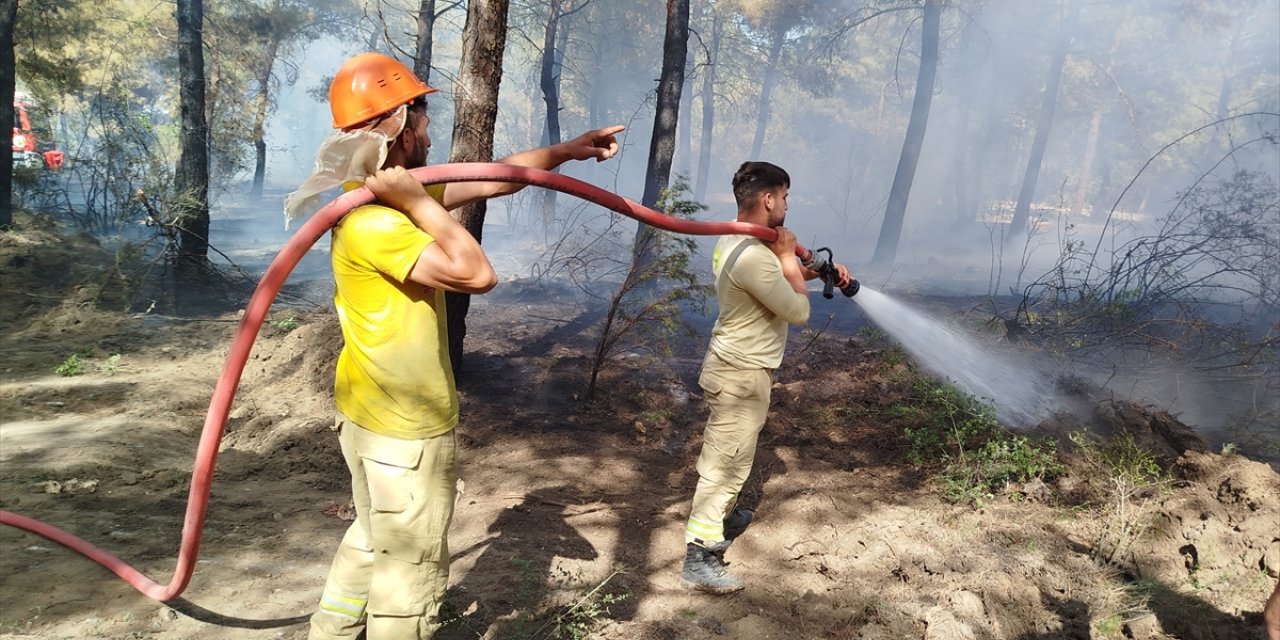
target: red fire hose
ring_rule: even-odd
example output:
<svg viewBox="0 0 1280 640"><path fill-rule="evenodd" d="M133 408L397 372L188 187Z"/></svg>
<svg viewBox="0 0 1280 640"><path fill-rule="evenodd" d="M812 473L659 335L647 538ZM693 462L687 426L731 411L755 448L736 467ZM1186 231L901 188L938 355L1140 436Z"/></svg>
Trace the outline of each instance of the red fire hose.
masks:
<svg viewBox="0 0 1280 640"><path fill-rule="evenodd" d="M252 346L276 295L304 254L348 212L375 199L367 188L360 188L342 195L319 210L288 241L267 268L250 299L217 382L197 448L177 564L174 575L167 585L159 584L119 558L57 527L5 510L0 510L0 523L41 535L98 562L147 596L163 603L179 596L188 585L195 566L207 511L213 472L228 414ZM576 179L548 171L497 163L461 163L422 167L409 172L424 184L484 181L518 183L551 189L582 198L660 229L690 235L746 234L768 242L777 238L775 229L741 222L707 222L678 219L653 210L631 200ZM804 257L811 253L797 244L797 255Z"/></svg>

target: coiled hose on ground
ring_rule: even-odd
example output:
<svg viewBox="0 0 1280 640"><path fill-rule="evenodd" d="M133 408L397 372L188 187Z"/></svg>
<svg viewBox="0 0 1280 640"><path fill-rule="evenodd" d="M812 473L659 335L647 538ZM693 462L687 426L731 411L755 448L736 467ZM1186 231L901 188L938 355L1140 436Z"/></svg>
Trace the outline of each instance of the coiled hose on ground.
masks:
<svg viewBox="0 0 1280 640"><path fill-rule="evenodd" d="M227 417L252 346L279 290L306 252L348 212L375 199L368 189L360 188L342 195L322 208L297 230L269 265L252 295L238 327L213 394L197 448L176 569L167 586L158 583L119 558L62 529L6 510L0 510L0 523L35 533L94 560L152 599L163 602L177 598L187 586L194 571L206 517L214 469ZM741 222L715 222L684 220L665 215L626 198L574 178L548 171L497 163L457 163L418 168L409 172L425 185L452 182L495 181L537 186L576 196L655 227L677 233L702 236L735 234L750 235L769 242L777 238L775 229ZM797 255L807 256L810 252L797 245Z"/></svg>

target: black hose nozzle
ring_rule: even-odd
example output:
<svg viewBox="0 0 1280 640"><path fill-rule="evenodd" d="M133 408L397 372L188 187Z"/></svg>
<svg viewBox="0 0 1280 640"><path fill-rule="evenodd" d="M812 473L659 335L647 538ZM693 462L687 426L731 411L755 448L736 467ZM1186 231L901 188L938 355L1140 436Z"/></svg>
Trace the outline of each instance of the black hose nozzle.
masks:
<svg viewBox="0 0 1280 640"><path fill-rule="evenodd" d="M840 278L839 273L835 266L832 252L827 246L811 251L809 260L803 261L803 265L810 270L816 271L824 284L823 291L823 298L832 299L834 295L834 290ZM851 279L850 283L840 289L844 296L851 298L860 290L860 283L855 279ZM821 256L822 251L826 253L825 257Z"/></svg>

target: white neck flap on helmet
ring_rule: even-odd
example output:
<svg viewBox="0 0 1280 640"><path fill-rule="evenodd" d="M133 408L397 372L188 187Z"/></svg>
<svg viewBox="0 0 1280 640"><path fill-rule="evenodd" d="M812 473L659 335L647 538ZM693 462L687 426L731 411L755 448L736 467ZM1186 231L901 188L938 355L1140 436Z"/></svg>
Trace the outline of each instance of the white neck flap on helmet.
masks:
<svg viewBox="0 0 1280 640"><path fill-rule="evenodd" d="M372 121L362 128L349 131L338 131L329 136L318 149L314 169L307 179L293 192L288 195L284 202L285 228L294 220L310 216L321 207L323 193L350 181L362 181L382 167L390 146L403 129L407 120L407 104L385 117Z"/></svg>

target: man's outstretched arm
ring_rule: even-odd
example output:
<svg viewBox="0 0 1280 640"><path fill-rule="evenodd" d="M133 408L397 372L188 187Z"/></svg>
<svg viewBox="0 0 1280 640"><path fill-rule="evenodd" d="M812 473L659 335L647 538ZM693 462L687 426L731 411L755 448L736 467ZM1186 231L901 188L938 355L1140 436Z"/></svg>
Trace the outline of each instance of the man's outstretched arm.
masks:
<svg viewBox="0 0 1280 640"><path fill-rule="evenodd" d="M622 124L589 131L570 140L557 144L517 153L499 160L501 163L541 169L553 169L570 160L582 161L594 158L598 162L611 158L620 150L616 135L626 128ZM449 210L484 199L511 194L526 186L516 183L492 182L459 182L446 184L442 205Z"/></svg>

